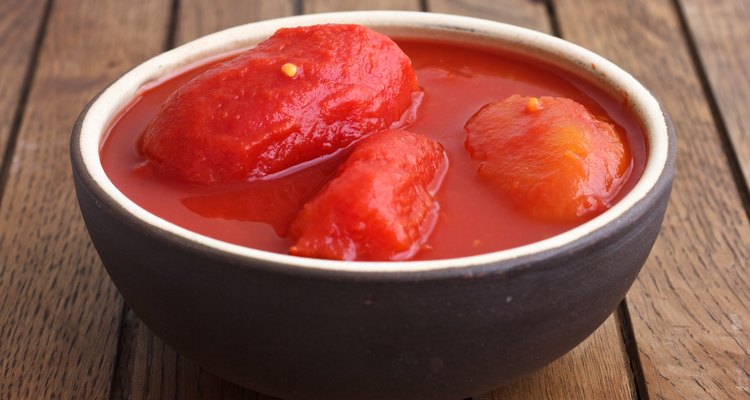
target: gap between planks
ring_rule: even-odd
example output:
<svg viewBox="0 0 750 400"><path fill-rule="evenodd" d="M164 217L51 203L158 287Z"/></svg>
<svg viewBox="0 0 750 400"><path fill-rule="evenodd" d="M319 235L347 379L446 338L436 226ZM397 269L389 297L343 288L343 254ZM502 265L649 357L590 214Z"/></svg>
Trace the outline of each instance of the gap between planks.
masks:
<svg viewBox="0 0 750 400"><path fill-rule="evenodd" d="M689 54L698 76L703 93L707 100L715 125L720 137L723 150L728 161L730 170L738 191L742 205L749 220L750 218L750 189L743 173L740 158L732 143L730 135L718 102L710 83L706 69L699 53L697 43L688 23L683 4L680 0L672 0L679 20L680 26L687 43Z"/></svg>
<svg viewBox="0 0 750 400"><path fill-rule="evenodd" d="M52 0L46 0L40 23L33 41L30 59L20 88L20 94L10 127L5 150L0 159L0 206L2 206L5 190L18 137L28 101L29 94L33 83L38 64L40 52L43 40L46 34L47 27L52 6Z"/></svg>

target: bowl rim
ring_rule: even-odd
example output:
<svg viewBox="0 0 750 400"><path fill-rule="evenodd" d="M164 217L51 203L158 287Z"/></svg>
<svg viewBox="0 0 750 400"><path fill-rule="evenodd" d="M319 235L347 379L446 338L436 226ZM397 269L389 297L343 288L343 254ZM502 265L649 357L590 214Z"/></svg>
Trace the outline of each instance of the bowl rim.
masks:
<svg viewBox="0 0 750 400"><path fill-rule="evenodd" d="M512 260L525 264L541 255L583 245L584 240L612 234L614 227L646 211L649 195L665 185L671 185L675 149L674 134L665 112L651 93L631 75L606 59L586 49L556 37L532 30L499 22L447 14L401 11L355 11L301 15L249 23L207 35L151 58L125 73L94 98L82 112L74 128L71 140L71 157L74 170L101 205L105 204L133 223L188 248L229 257L248 267L261 263L277 268L282 266L298 270L344 271L353 273L412 274L433 271L463 270L473 266L506 264ZM188 230L148 212L124 195L108 178L99 159L100 144L109 124L142 88L195 62L248 46L271 35L278 28L331 22L362 24L387 33L393 31L409 36L429 33L433 37L470 39L477 44L509 46L516 51L534 52L533 58L561 62L564 69L577 74L587 74L626 98L647 137L647 161L641 177L630 191L610 209L590 220L567 231L543 240L513 248L471 256L433 260L405 261L343 261L305 258L255 249L219 240Z"/></svg>

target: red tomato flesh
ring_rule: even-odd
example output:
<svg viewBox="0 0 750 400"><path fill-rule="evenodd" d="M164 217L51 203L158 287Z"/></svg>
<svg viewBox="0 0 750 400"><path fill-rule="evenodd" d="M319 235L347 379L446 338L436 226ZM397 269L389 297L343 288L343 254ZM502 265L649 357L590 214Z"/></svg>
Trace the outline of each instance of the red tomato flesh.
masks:
<svg viewBox="0 0 750 400"><path fill-rule="evenodd" d="M195 77L172 94L146 129L140 141L140 152L161 175L199 183L247 181L273 174L293 166L331 154L365 136L388 128L399 120L412 103L412 92L418 91L417 80L409 59L390 38L359 25L319 25L278 30L272 37L246 52Z"/></svg>
<svg viewBox="0 0 750 400"><path fill-rule="evenodd" d="M612 124L596 118L580 104L567 98L545 97L525 97L516 95L482 107L466 124L467 137L466 146L472 157L479 162L477 172L517 205L535 218L563 222L581 222L599 214L611 206L627 175L632 160L627 146Z"/></svg>
<svg viewBox="0 0 750 400"><path fill-rule="evenodd" d="M485 104L516 94L539 97L567 97L583 105L594 115L607 118L624 135L633 161L631 170L612 202L616 201L631 189L642 173L647 157L647 145L643 131L629 107L627 99L607 92L556 67L509 54L433 41L402 40L397 43L411 59L424 95L415 120L407 129L438 142L444 147L450 166L435 197L440 207L434 229L411 260L442 259L474 255L515 247L548 238L577 226L580 222L556 222L533 217L477 174L477 163L466 150L464 124ZM227 242L256 249L286 254L294 243L286 231L303 205L315 196L346 159L353 146L320 160L262 179L252 181L216 182L209 185L188 182L135 166L145 162L134 145L169 96L194 77L220 64L216 61L207 61L190 67L143 89L112 123L102 144L101 159L106 173L120 191L149 212L186 229Z"/></svg>
<svg viewBox="0 0 750 400"><path fill-rule="evenodd" d="M436 181L441 178L445 159L443 148L440 144L424 136L401 130L390 130L371 136L356 146L336 175L322 190L318 195L304 206L291 226L290 235L295 243L290 249L290 254L308 257L348 260L397 260L408 259L418 251L434 226L438 210L438 204L433 197Z"/></svg>

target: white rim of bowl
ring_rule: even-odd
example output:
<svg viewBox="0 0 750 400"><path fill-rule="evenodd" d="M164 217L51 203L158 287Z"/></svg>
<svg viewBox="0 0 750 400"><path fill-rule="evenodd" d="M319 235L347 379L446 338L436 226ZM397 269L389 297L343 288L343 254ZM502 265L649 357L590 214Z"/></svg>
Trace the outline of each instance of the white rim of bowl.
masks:
<svg viewBox="0 0 750 400"><path fill-rule="evenodd" d="M392 273L413 272L461 268L500 262L547 251L567 245L613 222L645 196L656 184L666 165L669 144L667 123L658 102L645 87L628 73L597 54L566 41L535 31L494 21L445 14L397 11L359 11L351 12L312 14L262 21L236 27L205 36L150 59L125 74L103 91L87 112L81 124L80 151L85 168L102 190L134 217L154 227L199 244L248 259L312 269ZM547 239L514 248L472 256L447 259L419 261L357 262L304 258L254 249L208 237L188 230L148 212L124 195L107 177L99 160L100 142L111 120L124 108L143 86L200 60L252 45L268 37L281 27L321 24L322 23L352 23L365 25L387 34L426 38L471 40L475 45L485 43L497 47L498 39L511 49L542 54L573 72L587 71L612 88L627 96L647 135L648 157L642 176L630 192L606 212L572 229Z"/></svg>

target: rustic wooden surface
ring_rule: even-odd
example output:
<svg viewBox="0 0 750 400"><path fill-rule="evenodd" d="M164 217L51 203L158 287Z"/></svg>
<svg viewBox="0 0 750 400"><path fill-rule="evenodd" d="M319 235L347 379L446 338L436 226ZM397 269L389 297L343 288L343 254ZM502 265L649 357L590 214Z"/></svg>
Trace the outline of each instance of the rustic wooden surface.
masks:
<svg viewBox="0 0 750 400"><path fill-rule="evenodd" d="M0 165L12 146L9 142L12 130L16 129L26 103L26 97L32 73L35 69L32 64L35 59L36 48L42 35L46 14L46 5L44 0L27 1L21 0L0 2L0 75L2 79L0 85ZM0 197L2 193L1 186L5 177L0 173Z"/></svg>
<svg viewBox="0 0 750 400"><path fill-rule="evenodd" d="M231 25L294 14L355 9L398 9L456 13L507 22L555 34L596 51L627 69L650 88L670 112L678 135L678 160L676 180L663 232L624 305L595 334L570 353L535 374L476 399L750 399L750 342L746 333L750 318L749 228L750 130L744 121L749 120L750 5L742 0L627 0L482 1L478 0L320 0L248 1L238 0L42 1L0 1L0 196L0 399L270 399L215 377L183 358L153 335L125 305L106 275L88 239L75 202L67 157L67 142L73 122L87 100L121 72L171 46Z"/></svg>
<svg viewBox="0 0 750 400"><path fill-rule="evenodd" d="M256 1L220 0L207 1L203 0L184 0L179 3L175 20L175 44L181 44L212 32L234 26L265 19L278 18L296 14L297 1L292 0Z"/></svg>
<svg viewBox="0 0 750 400"><path fill-rule="evenodd" d="M336 11L350 11L359 10L382 9L417 11L421 10L420 0L306 0L302 2L302 9L303 13L331 12Z"/></svg>
<svg viewBox="0 0 750 400"><path fill-rule="evenodd" d="M725 130L731 140L731 147L736 152L746 184L750 184L750 125L747 120L747 111L750 105L750 29L750 1L715 1L683 0L682 10L702 68L710 87L710 95L719 114L719 129Z"/></svg>
<svg viewBox="0 0 750 400"><path fill-rule="evenodd" d="M489 19L512 24L548 33L554 33L553 21L548 12L545 3L541 1L513 0L492 1L480 0L427 0L425 4L427 11L441 13L462 15L479 18Z"/></svg>
<svg viewBox="0 0 750 400"><path fill-rule="evenodd" d="M134 2L83 0L75 2L56 2L51 7L26 105L16 137L0 206L0 381L0 399L89 399L106 398L109 394L117 351L123 303L102 267L85 231L72 188L71 170L68 158L68 144L71 127L86 102L120 73L163 50L161 38L169 15L168 3L149 0Z"/></svg>
<svg viewBox="0 0 750 400"><path fill-rule="evenodd" d="M691 58L690 44L678 9L673 1L622 2L588 2L566 0L556 2L562 36L598 52L624 67L645 83L664 104L671 115L678 135L678 154L677 175L664 228L648 262L628 297L648 399L727 399L750 398L748 339L743 330L750 322L750 273L748 269L750 234L748 229L747 204L743 204L744 183L733 179L731 155L719 126L723 123L712 115L710 99L713 95L705 92L695 59ZM746 24L704 19L705 23L738 30L747 29ZM746 106L741 110L746 118L750 115ZM734 57L728 50L723 56ZM721 97L731 93L716 93Z"/></svg>

